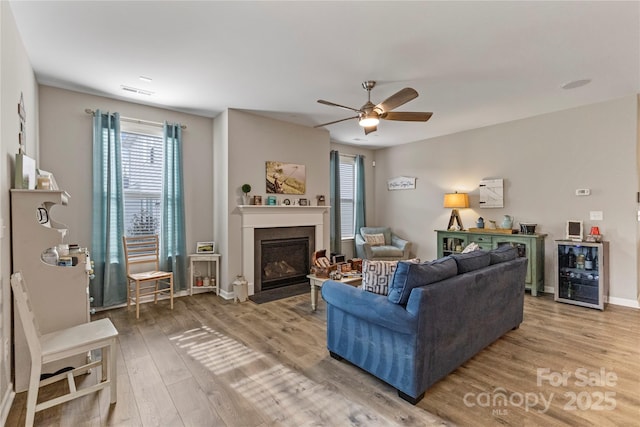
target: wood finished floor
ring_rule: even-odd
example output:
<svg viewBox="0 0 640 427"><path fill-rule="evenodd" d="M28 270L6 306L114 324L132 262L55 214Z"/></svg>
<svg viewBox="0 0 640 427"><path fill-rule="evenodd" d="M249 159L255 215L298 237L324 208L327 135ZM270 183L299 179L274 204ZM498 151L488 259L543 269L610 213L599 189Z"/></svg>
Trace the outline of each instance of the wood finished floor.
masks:
<svg viewBox="0 0 640 427"><path fill-rule="evenodd" d="M140 319L136 321L134 310L118 309L98 313L94 318L110 317L119 331L118 380L118 403L110 407L105 391L36 414L36 426L233 426L252 427L281 426L427 426L432 425L501 426L638 426L640 418L640 310L609 305L604 312L554 302L550 296L525 297L525 319L520 328L507 334L427 391L423 400L415 407L399 399L394 389L346 362L330 359L325 346L326 312L323 300L315 313L310 311L310 296L306 294L260 305L249 302L234 304L208 293L175 299L175 310L169 311L167 301L142 306ZM24 425L25 392L16 395L6 426ZM565 384L536 383L538 369L547 369L553 380L563 373L571 373ZM608 384L583 385L582 376L599 377L602 369L609 378ZM46 397L62 390L56 384L41 390ZM96 371L82 379L82 383L95 383Z"/></svg>

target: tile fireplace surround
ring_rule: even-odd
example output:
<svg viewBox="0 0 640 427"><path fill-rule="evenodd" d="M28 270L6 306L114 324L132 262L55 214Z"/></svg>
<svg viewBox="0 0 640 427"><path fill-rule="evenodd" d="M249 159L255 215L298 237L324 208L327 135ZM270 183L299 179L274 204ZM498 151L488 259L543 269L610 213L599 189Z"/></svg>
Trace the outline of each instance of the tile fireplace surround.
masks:
<svg viewBox="0 0 640 427"><path fill-rule="evenodd" d="M242 270L248 283L249 295L253 295L255 282L254 253L254 236L256 228L268 228L310 226L315 226L315 251L328 247L324 241L325 221L329 220L328 214L329 206L264 206L242 205L237 207L241 215L242 239Z"/></svg>

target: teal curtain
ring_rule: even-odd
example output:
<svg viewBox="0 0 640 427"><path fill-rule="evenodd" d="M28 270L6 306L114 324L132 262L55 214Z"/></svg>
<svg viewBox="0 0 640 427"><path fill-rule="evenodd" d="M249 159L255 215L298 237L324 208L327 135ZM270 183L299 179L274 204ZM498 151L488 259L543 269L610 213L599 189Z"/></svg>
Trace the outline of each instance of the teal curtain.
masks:
<svg viewBox="0 0 640 427"><path fill-rule="evenodd" d="M104 307L126 302L126 275L124 249L122 243L124 232L124 224L123 193L119 113L103 113L97 109L93 121L93 181L91 258L93 259L95 277L90 283L90 294L94 298L93 306Z"/></svg>
<svg viewBox="0 0 640 427"><path fill-rule="evenodd" d="M174 291L187 289L187 258L185 238L185 224L182 158L182 129L180 124L171 124L164 122L164 166L162 196L162 219L160 239L160 253L163 271L172 271L174 276Z"/></svg>
<svg viewBox="0 0 640 427"><path fill-rule="evenodd" d="M355 160L355 177L356 181L355 186L354 214L355 218L355 232L356 236L360 232L360 228L366 226L366 219L365 188L365 179L364 160L364 156L360 155L356 155Z"/></svg>
<svg viewBox="0 0 640 427"><path fill-rule="evenodd" d="M338 150L332 150L330 153L330 233L330 252L336 254L342 254L341 237L341 215L340 176L340 158Z"/></svg>

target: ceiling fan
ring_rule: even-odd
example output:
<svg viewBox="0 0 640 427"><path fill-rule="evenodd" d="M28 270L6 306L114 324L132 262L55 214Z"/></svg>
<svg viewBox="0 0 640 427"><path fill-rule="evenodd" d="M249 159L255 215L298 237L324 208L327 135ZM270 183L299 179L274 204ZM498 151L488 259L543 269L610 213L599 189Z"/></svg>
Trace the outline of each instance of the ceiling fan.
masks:
<svg viewBox="0 0 640 427"><path fill-rule="evenodd" d="M362 83L363 88L367 91L368 97L368 101L359 109L349 107L320 99L318 103L341 108L359 113L354 116L318 125L314 126L316 128L352 119L357 118L359 125L364 128L365 135L377 130L380 119L386 120L405 121L418 121L425 122L429 120L433 114L432 112L393 112L392 110L418 97L417 91L412 88L404 88L394 94L375 106L370 99L371 91L376 85L375 81L370 80Z"/></svg>

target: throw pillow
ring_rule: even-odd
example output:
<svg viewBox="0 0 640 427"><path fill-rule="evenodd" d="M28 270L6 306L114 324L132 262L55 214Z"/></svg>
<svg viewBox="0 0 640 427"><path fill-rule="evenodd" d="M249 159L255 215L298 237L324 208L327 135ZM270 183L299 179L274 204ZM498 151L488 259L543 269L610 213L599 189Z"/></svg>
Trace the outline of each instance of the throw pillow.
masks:
<svg viewBox="0 0 640 427"><path fill-rule="evenodd" d="M362 289L374 293L382 295L388 295L390 283L393 277L398 261L378 261L363 259L362 274Z"/></svg>
<svg viewBox="0 0 640 427"><path fill-rule="evenodd" d="M413 288L422 286L437 282L455 276L457 272L456 262L450 257L446 257L431 262L419 263L399 262L390 287L388 298L390 302L403 305L407 304L411 292Z"/></svg>
<svg viewBox="0 0 640 427"><path fill-rule="evenodd" d="M385 241L384 234L364 234L364 238L366 242L372 246L380 246L385 244Z"/></svg>
<svg viewBox="0 0 640 427"><path fill-rule="evenodd" d="M389 286L393 279L398 263L398 261L385 261L367 260L363 260L362 273L362 283L361 288L364 290L381 295L387 296L389 292ZM401 262L418 263L419 259L402 260Z"/></svg>
<svg viewBox="0 0 640 427"><path fill-rule="evenodd" d="M472 242L464 248L462 252L463 254L467 253L480 249L480 247L477 243L473 242Z"/></svg>
<svg viewBox="0 0 640 427"><path fill-rule="evenodd" d="M473 271L482 268L489 266L490 262L490 257L489 252L482 250L478 250L463 254L455 254L450 256L455 260L457 267L457 273L461 274Z"/></svg>
<svg viewBox="0 0 640 427"><path fill-rule="evenodd" d="M517 258L517 248L513 246L509 245L503 245L494 249L489 252L490 256L490 265L508 261L513 260Z"/></svg>

